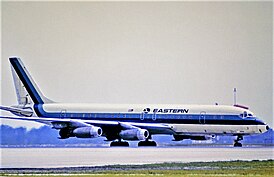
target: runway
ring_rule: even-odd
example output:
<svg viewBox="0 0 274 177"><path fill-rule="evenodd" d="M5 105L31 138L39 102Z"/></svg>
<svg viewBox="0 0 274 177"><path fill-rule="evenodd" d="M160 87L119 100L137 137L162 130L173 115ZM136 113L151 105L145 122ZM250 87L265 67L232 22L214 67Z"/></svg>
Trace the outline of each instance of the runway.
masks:
<svg viewBox="0 0 274 177"><path fill-rule="evenodd" d="M69 167L96 166L110 165L119 164L123 165L128 164L147 164L152 163L175 162L203 162L220 161L243 160L263 160L274 159L274 147L260 148L208 148L196 147L194 148L188 147L178 148L1 148L1 168L46 168Z"/></svg>

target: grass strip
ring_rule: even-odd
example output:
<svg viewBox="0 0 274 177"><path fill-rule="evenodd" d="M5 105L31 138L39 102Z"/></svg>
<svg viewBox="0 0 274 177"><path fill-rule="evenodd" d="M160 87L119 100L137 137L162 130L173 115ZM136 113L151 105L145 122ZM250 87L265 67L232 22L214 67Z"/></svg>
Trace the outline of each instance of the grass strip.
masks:
<svg viewBox="0 0 274 177"><path fill-rule="evenodd" d="M24 176L22 177L64 176L76 177L85 176L100 177L104 176L108 177L131 176L137 177L150 176L180 177L183 176L206 176L204 177L213 176L249 176L253 177L262 176L270 177L274 176L274 160L270 160L260 161L257 160L253 161L237 161L215 162L203 162L181 163L167 163L155 164L133 165L114 165L94 167L83 167L49 168L36 168L14 169L0 169L0 176L8 176L13 177Z"/></svg>

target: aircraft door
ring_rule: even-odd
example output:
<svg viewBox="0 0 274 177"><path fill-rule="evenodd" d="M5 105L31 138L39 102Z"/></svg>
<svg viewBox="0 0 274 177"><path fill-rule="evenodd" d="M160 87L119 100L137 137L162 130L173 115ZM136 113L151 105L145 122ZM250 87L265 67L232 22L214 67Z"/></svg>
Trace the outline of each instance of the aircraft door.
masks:
<svg viewBox="0 0 274 177"><path fill-rule="evenodd" d="M140 120L149 119L149 114L145 113L141 113L140 118Z"/></svg>
<svg viewBox="0 0 274 177"><path fill-rule="evenodd" d="M152 115L152 120L155 121L156 121L157 117L157 115L158 114L154 113Z"/></svg>
<svg viewBox="0 0 274 177"><path fill-rule="evenodd" d="M66 116L66 112L68 112L64 109L62 110L61 110L60 114L60 118L65 118Z"/></svg>
<svg viewBox="0 0 274 177"><path fill-rule="evenodd" d="M140 116L140 120L144 120L145 118L145 113L141 113Z"/></svg>
<svg viewBox="0 0 274 177"><path fill-rule="evenodd" d="M200 124L205 124L205 121L206 113L207 112L204 111L200 112L199 121Z"/></svg>
<svg viewBox="0 0 274 177"><path fill-rule="evenodd" d="M149 118L149 113L151 109L149 108L145 108L141 114L140 115L140 120L143 120Z"/></svg>

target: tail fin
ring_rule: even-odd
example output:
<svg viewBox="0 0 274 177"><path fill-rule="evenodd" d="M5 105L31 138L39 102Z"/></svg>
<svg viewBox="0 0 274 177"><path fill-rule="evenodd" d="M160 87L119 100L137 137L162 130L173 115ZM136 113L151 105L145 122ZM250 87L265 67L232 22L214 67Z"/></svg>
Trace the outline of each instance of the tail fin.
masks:
<svg viewBox="0 0 274 177"><path fill-rule="evenodd" d="M14 84L17 98L18 106L23 107L27 106L25 105L30 105L32 103L31 99L24 86L20 79L16 73L13 67L11 65L11 68Z"/></svg>
<svg viewBox="0 0 274 177"><path fill-rule="evenodd" d="M14 57L9 58L13 70L14 82L16 90L18 102L19 104L23 102L23 105L25 101L25 103L28 103L27 97L29 96L23 91L22 90L22 84L19 82L18 84L18 77L19 77L25 88L32 100L35 104L52 103L53 101L45 97L37 86L36 84L30 75L20 58ZM15 72L17 75L17 77L15 77Z"/></svg>

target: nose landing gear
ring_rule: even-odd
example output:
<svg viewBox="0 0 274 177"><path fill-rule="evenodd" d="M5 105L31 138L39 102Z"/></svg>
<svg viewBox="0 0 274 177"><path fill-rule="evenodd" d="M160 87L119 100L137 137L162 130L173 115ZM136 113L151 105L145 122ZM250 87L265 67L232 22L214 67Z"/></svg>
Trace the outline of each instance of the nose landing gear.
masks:
<svg viewBox="0 0 274 177"><path fill-rule="evenodd" d="M234 141L234 147L242 147L242 143L239 142L242 140L243 140L243 136L242 135L238 135L236 139Z"/></svg>

